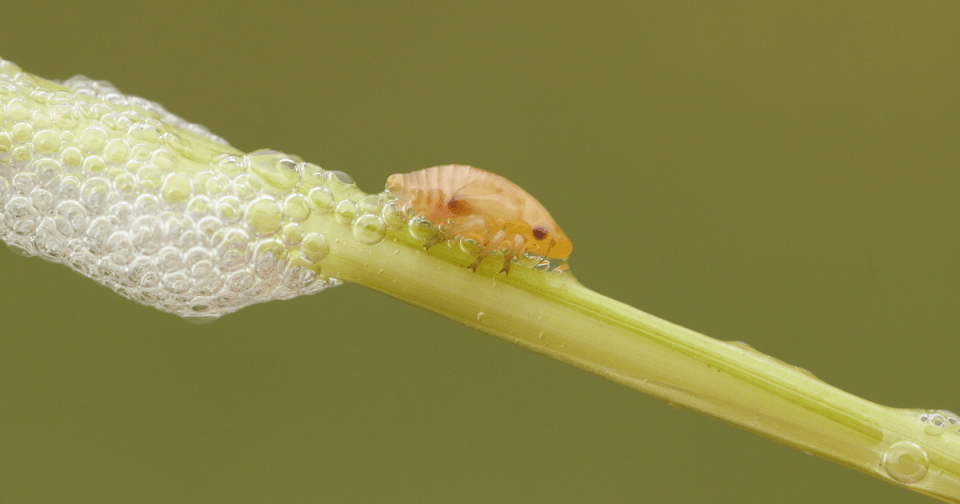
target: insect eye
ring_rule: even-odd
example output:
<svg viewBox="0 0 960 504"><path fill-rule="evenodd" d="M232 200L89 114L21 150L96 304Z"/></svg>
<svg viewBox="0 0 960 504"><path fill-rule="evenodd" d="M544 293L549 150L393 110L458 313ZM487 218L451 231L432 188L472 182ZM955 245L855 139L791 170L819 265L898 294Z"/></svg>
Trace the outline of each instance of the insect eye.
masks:
<svg viewBox="0 0 960 504"><path fill-rule="evenodd" d="M536 240L542 240L547 237L549 233L547 229L538 226L532 230L533 235Z"/></svg>

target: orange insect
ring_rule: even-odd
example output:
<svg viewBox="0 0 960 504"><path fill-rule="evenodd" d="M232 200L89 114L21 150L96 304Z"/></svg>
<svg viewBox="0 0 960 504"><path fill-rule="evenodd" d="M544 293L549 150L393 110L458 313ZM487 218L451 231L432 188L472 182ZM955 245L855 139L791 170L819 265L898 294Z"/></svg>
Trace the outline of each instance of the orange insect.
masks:
<svg viewBox="0 0 960 504"><path fill-rule="evenodd" d="M394 174L387 179L387 191L411 206L415 213L427 219L442 231L436 243L458 237L472 239L481 245L479 256L469 267L475 271L482 260L495 250L505 250L503 272L509 272L512 259L526 252L550 259L566 259L572 251L572 243L540 203L517 185L500 176L467 165L445 165L405 174Z"/></svg>

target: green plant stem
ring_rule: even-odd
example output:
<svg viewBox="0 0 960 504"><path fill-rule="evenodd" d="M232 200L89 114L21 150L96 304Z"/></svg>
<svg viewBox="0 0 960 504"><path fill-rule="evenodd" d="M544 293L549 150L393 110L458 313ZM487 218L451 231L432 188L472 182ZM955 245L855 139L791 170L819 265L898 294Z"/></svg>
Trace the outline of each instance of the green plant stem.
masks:
<svg viewBox="0 0 960 504"><path fill-rule="evenodd" d="M428 252L406 242L401 232L374 246L352 241L343 231L323 264L324 273L363 285L526 348L576 366L680 406L702 412L774 440L948 502L960 502L960 438L953 432L931 436L918 420L921 411L895 409L875 404L830 386L805 371L741 345L714 340L586 289L569 274L545 273L515 264L509 275L498 273L503 261L487 259L476 274L465 267L473 259L450 246L437 245ZM923 462L884 454L900 441L914 442L930 458L921 481L906 485L890 477L890 470L910 471Z"/></svg>

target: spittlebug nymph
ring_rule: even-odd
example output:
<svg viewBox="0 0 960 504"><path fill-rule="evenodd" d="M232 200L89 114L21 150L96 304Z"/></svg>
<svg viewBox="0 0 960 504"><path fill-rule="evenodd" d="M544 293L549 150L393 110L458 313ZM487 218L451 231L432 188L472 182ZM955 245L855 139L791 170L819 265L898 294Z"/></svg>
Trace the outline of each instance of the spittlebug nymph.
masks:
<svg viewBox="0 0 960 504"><path fill-rule="evenodd" d="M475 240L481 247L478 258L469 267L475 271L484 258L496 250L505 250L503 271L508 273L512 259L526 252L550 259L567 259L572 250L571 242L540 203L517 185L500 176L467 165L445 165L404 174L395 174L388 178L386 190L410 206L416 214L430 221L442 231L436 243L457 238Z"/></svg>

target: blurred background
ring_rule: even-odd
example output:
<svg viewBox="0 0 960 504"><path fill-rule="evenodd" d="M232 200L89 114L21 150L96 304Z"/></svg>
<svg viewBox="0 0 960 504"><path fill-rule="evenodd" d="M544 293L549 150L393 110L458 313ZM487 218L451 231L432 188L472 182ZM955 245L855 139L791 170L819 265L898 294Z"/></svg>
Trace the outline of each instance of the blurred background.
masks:
<svg viewBox="0 0 960 504"><path fill-rule="evenodd" d="M0 56L39 76L60 79L81 73L158 102L190 121L202 123L243 151L272 147L352 175L366 192L379 192L388 175L447 163L467 163L503 175L538 197L574 242L571 269L583 284L601 293L718 339L744 341L856 395L893 407L960 409L955 379L960 292L960 91L960 4L954 1L660 2L306 2L5 2ZM299 299L253 306L208 325L195 325L125 299L61 266L0 249L0 501L24 503L615 502L929 502L926 498L649 397L351 284Z"/></svg>

